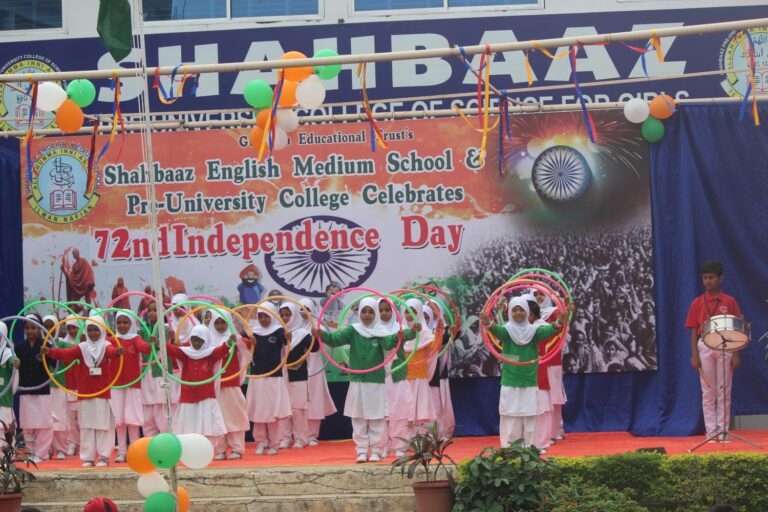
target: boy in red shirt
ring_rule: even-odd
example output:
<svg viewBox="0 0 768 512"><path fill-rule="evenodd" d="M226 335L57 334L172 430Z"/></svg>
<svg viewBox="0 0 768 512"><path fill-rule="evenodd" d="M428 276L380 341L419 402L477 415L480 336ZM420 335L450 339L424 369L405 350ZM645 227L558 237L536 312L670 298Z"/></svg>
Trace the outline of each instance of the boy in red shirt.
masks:
<svg viewBox="0 0 768 512"><path fill-rule="evenodd" d="M720 261L710 260L701 264L701 276L705 289L705 293L695 298L691 304L685 326L691 330L692 367L699 371L702 390L702 404L707 438L726 429L730 419L731 389L733 370L740 366L740 353L709 349L701 340L703 324L712 316L727 315L741 316L742 314L735 299L720 290L724 277L724 266ZM728 413L724 416L721 388L725 382L725 409ZM723 369L723 358L725 358L725 375Z"/></svg>

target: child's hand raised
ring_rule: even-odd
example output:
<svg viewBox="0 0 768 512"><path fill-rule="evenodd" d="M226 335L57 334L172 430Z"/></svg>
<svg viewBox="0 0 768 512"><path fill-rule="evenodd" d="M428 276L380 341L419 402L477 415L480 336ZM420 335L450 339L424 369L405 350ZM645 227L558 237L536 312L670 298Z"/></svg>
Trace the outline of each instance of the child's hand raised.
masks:
<svg viewBox="0 0 768 512"><path fill-rule="evenodd" d="M116 349L116 354L117 356L121 356L123 355L125 351L124 347L120 347Z"/></svg>
<svg viewBox="0 0 768 512"><path fill-rule="evenodd" d="M50 348L46 346L42 346L40 349L40 354L42 355L46 355L50 354Z"/></svg>
<svg viewBox="0 0 768 512"><path fill-rule="evenodd" d="M322 332L321 329L317 328L314 328L310 330L313 337L317 338L321 337Z"/></svg>
<svg viewBox="0 0 768 512"><path fill-rule="evenodd" d="M414 323L412 328L413 330L414 331L418 333L419 332L422 330L422 327L420 323Z"/></svg>
<svg viewBox="0 0 768 512"><path fill-rule="evenodd" d="M480 320L486 327L490 327L492 325L492 321L488 315L484 312L483 311L480 315Z"/></svg>

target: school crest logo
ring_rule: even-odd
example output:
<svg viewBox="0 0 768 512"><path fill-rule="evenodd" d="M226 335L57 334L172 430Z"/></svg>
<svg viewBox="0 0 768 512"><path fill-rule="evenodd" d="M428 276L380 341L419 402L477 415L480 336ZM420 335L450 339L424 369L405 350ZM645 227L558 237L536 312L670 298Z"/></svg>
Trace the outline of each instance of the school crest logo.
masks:
<svg viewBox="0 0 768 512"><path fill-rule="evenodd" d="M31 105L31 97L26 94L30 84L24 77L28 74L60 71L59 67L48 58L40 55L21 55L5 63L0 69L1 74L19 74L19 81L11 83L0 83L0 131L24 130L28 129L28 121ZM43 129L55 125L55 119L41 119L46 114L50 114L46 117L54 117L49 113L44 113L38 109L35 114L34 129ZM62 87L66 87L66 83L58 82Z"/></svg>
<svg viewBox="0 0 768 512"><path fill-rule="evenodd" d="M742 70L749 68L749 46L746 39L742 42L742 38L739 32L732 32L724 42L720 50L719 66L721 70L737 69ZM768 70L763 69L768 65L768 26L749 30L754 45L755 55L755 66L757 70L755 76L755 90L753 94L768 94ZM748 71L729 72L722 81L721 86L728 95L734 97L744 97L749 81Z"/></svg>
<svg viewBox="0 0 768 512"><path fill-rule="evenodd" d="M42 148L33 158L32 173L32 182L27 184L27 202L35 213L46 221L58 224L74 223L88 215L98 202L99 196L96 192L99 184L96 179L89 189L87 171L89 152L79 144L59 142Z"/></svg>

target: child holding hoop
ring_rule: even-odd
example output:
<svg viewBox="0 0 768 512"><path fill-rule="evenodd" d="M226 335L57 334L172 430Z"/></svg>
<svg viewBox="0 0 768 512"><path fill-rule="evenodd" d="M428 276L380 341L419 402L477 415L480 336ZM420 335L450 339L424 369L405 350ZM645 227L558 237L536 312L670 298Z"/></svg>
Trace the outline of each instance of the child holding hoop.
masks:
<svg viewBox="0 0 768 512"><path fill-rule="evenodd" d="M14 391L16 386L10 381L14 377L13 368L19 366L20 362L13 356L13 352L10 348L10 341L7 337L7 327L5 323L0 322L0 388L7 388L4 394L0 399L0 420L8 426L14 421L13 400ZM5 441L0 438L0 447L5 446Z"/></svg>
<svg viewBox="0 0 768 512"><path fill-rule="evenodd" d="M502 363L501 391L499 404L500 422L500 439L502 447L507 447L514 441L523 438L525 445L532 445L533 441L538 407L537 394L537 382L538 362L527 364L517 365ZM523 363L536 360L538 356L537 345L538 341L550 338L563 328L567 313L563 312L555 323L547 326L535 326L529 322L530 310L527 300L522 297L515 297L508 302L508 321L502 325L496 324L485 312L481 313L481 320L492 334L502 342L502 355L509 360ZM572 312L574 305L570 304L567 309Z"/></svg>
<svg viewBox="0 0 768 512"><path fill-rule="evenodd" d="M114 447L114 419L110 404L110 384L114 377L110 369L110 362L123 354L123 349L113 347L107 339L104 318L94 314L86 323L86 340L71 348L57 348L41 347L40 353L52 359L68 364L76 360L81 361L72 371L78 371L78 393L85 395L99 393L92 397L78 397L78 415L80 423L80 457L83 462L82 467L93 467L98 455L97 467L107 467Z"/></svg>
<svg viewBox="0 0 768 512"><path fill-rule="evenodd" d="M291 336L289 356L287 362L286 370L291 408L291 416L289 420L283 420L282 436L288 445L293 438L293 448L299 449L307 446L310 436L308 423L309 393L307 363L306 359L296 364L306 353L310 346L312 339L309 320L302 317L300 308L292 302L286 301L280 305L279 313L281 318L288 328Z"/></svg>
<svg viewBox="0 0 768 512"><path fill-rule="evenodd" d="M386 419L388 415L388 408L384 367L365 373L351 373L350 384L346 400L344 414L352 419L353 437L356 447L357 463L372 462L379 462L386 446ZM319 328L313 329L312 334L331 347L350 345L350 359L349 364L351 370L364 370L383 364L385 350L393 350L398 345L398 335L392 333L381 324L377 298L367 297L360 301L359 321L333 333L322 333ZM415 321L412 328L403 332L406 340L413 339L421 329L421 324Z"/></svg>

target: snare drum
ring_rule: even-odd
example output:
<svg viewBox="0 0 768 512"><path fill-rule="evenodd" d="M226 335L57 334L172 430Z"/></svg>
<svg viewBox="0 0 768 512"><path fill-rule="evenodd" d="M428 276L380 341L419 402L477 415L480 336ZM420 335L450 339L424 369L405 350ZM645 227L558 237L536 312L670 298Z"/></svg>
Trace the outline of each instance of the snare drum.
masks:
<svg viewBox="0 0 768 512"><path fill-rule="evenodd" d="M704 344L709 348L717 350L736 351L743 349L750 342L750 326L743 318L732 315L717 315L709 318L703 325L701 338ZM722 344L725 339L725 345Z"/></svg>

